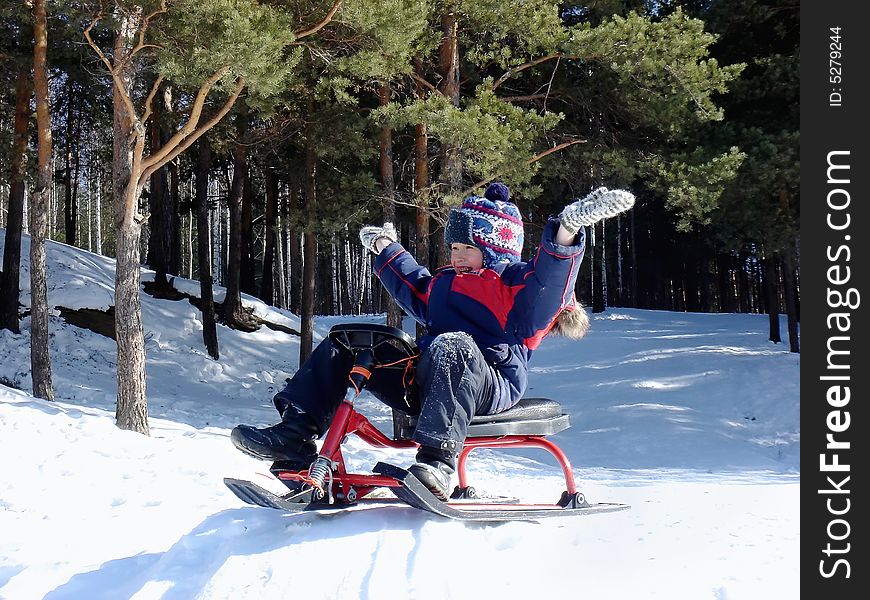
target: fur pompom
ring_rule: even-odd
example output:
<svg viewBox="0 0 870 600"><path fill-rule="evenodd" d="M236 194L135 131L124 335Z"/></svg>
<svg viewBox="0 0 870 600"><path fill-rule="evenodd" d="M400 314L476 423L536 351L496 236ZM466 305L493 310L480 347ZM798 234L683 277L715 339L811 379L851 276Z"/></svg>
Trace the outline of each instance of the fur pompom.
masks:
<svg viewBox="0 0 870 600"><path fill-rule="evenodd" d="M550 333L572 339L582 339L586 334L590 325L590 319L584 307L576 300L574 304L567 307L560 313Z"/></svg>

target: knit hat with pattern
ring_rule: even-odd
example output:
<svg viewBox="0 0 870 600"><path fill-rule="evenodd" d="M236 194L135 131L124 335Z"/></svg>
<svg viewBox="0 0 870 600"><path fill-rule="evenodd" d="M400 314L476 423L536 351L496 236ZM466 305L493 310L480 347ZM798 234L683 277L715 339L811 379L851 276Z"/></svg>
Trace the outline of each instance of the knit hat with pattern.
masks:
<svg viewBox="0 0 870 600"><path fill-rule="evenodd" d="M466 198L461 206L450 211L445 232L445 240L446 244L459 243L476 246L482 251L484 259L484 268L491 268L494 264L519 262L523 246L523 225L521 215L516 205L509 201L510 193L508 188L504 183L496 182L488 187L483 197L473 196Z"/></svg>

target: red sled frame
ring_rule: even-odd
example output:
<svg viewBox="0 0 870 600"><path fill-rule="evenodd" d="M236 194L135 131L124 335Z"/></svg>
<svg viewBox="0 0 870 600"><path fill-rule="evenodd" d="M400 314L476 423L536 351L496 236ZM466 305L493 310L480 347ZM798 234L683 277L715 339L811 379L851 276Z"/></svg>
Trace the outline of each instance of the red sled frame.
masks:
<svg viewBox="0 0 870 600"><path fill-rule="evenodd" d="M387 436L373 425L367 418L356 411L350 401L344 400L338 409L318 455L330 460L333 469L331 474L332 486L328 491L336 502L353 502L366 496L379 487L395 488L404 485L394 478L375 474L356 474L348 472L341 448L342 441L350 434L354 434L373 447L401 449L415 448L419 445L412 440L394 439ZM458 488L456 495L469 488L466 466L470 453L477 448L536 448L548 451L559 462L564 475L567 494L576 495L576 484L569 459L557 445L541 436L531 435L505 435L495 436L467 437L457 462ZM298 482L304 484L313 484L308 470L298 471L283 470L277 462L272 470L276 477L285 482Z"/></svg>
<svg viewBox="0 0 870 600"><path fill-rule="evenodd" d="M417 448L419 444L409 439L388 437L354 408L354 400L360 394L371 374L369 369L403 363L407 371L417 354L413 340L400 330L382 325L364 324L360 325L336 325L330 332L330 338L355 354L355 364L349 375L350 384L347 395L338 408L316 460L307 470L295 471L282 468L280 462L273 463L271 472L291 488L310 486L321 491L320 497L329 495L329 504L353 503L381 487L390 488L402 487L403 483L393 477L377 474L357 474L348 472L340 445L350 434L354 434L373 447L401 449ZM486 417L474 417L457 462L458 486L452 497L461 499L469 488L466 466L470 453L478 448L537 448L549 452L561 466L564 475L566 488L561 497L577 497L576 485L570 462L562 450L544 436L568 427L568 420L556 402L539 399L523 399L518 406L498 415L496 429L507 433L496 435L471 435L477 422L486 421ZM388 341L395 348L397 338L406 355L404 359L388 365L378 365L375 360L376 348ZM539 410L542 405L551 418L544 421L529 418L529 411ZM552 425L541 427L539 423L549 423L559 421L555 430ZM560 419L552 419L554 407ZM529 429L535 430L537 425L538 430L545 433L529 433ZM523 433L509 433L512 428Z"/></svg>

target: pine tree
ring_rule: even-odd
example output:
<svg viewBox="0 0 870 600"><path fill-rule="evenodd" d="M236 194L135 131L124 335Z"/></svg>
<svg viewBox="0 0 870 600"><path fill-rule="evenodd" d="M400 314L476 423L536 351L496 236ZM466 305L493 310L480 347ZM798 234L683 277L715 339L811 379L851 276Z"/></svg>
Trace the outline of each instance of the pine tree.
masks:
<svg viewBox="0 0 870 600"><path fill-rule="evenodd" d="M253 95L267 97L276 91L295 64L294 54L284 52L293 37L288 17L283 13L247 0L182 0L169 5L166 0L155 2L116 2L109 19L98 6L83 33L112 79L114 123L113 186L115 206L116 247L115 322L118 350L118 394L117 419L119 427L148 434L144 343L139 296L139 248L142 218L138 208L142 191L152 174L184 151L225 116L246 86ZM192 92L186 120L155 154L146 154L147 131L156 94L165 78ZM107 53L94 39L95 27L109 25L115 33L112 51ZM225 96L207 120L203 115L212 90ZM152 71L157 73L143 99L138 95L144 78ZM141 100L141 111L135 105Z"/></svg>
<svg viewBox="0 0 870 600"><path fill-rule="evenodd" d="M736 145L747 156L725 189L712 225L721 246L731 252L751 246L761 246L765 263L771 263L766 272L771 341L779 340L779 284L776 266L782 273L782 294L787 309L790 347L793 352L799 352L797 316L797 250L799 243L799 52L800 30L798 5L781 0L741 0L737 2L718 2L701 3L693 9L720 38L711 51L723 60L745 62L747 66L731 92L721 99L729 119L720 126L708 128L702 132L708 145Z"/></svg>
<svg viewBox="0 0 870 600"><path fill-rule="evenodd" d="M13 135L9 145L11 149L9 179L9 192L2 269L0 273L0 328L19 333L20 260L28 154L27 144L31 114L30 101L33 94L33 82L31 74L33 63L33 55L31 50L32 22L28 15L23 14L22 7L17 6L15 11L8 15L0 13L2 27L0 35L5 42L0 53L4 53L11 59L3 61L2 80L14 82L14 96Z"/></svg>
<svg viewBox="0 0 870 600"><path fill-rule="evenodd" d="M46 61L48 40L46 12L46 0L34 0L33 7L34 54L34 88L37 117L38 147L38 175L30 215L31 344L31 373L33 396L50 400L54 399L49 350L48 305L45 238L48 214L48 196L52 181L50 162L52 147L47 65Z"/></svg>

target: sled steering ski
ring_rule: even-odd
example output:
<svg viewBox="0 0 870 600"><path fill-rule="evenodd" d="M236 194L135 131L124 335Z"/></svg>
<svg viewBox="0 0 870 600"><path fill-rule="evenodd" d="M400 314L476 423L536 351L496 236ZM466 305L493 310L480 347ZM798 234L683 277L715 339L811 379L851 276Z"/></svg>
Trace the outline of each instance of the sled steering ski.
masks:
<svg viewBox="0 0 870 600"><path fill-rule="evenodd" d="M349 374L348 392L337 411L316 458L307 469L296 471L279 461L273 463L269 472L286 486L287 493L276 494L251 481L225 477L225 485L239 498L249 504L292 512L315 511L334 511L356 507L394 505L409 506L451 519L482 522L535 521L545 518L619 511L628 509L629 505L616 503L591 503L577 489L570 462L559 446L545 438L570 427L569 419L557 402L542 398L525 398L512 408L499 414L475 416L469 425L466 440L457 461L458 483L448 502L439 501L413 474L402 468L382 462L377 463L370 474L348 473L340 446L349 434L354 434L374 447L404 449L418 447L411 438L417 418L394 410L392 437L387 436L354 408L354 401L364 388L374 368L402 369L409 374L419 351L412 337L399 329L379 324L342 324L332 327L328 335L336 345L354 356L354 365ZM513 498L484 498L467 482L466 465L469 456L476 448L538 448L548 452L561 464L566 487L553 504L525 504ZM377 489L388 488L396 498L369 496Z"/></svg>

